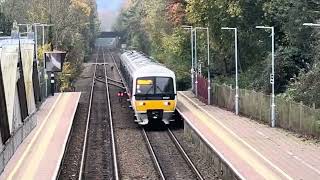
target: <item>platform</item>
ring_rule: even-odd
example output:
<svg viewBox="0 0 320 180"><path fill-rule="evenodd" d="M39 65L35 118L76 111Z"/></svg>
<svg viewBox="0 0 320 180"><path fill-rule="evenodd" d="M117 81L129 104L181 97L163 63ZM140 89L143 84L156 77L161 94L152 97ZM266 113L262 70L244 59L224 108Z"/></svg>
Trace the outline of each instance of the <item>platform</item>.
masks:
<svg viewBox="0 0 320 180"><path fill-rule="evenodd" d="M185 121L198 131L205 140L209 144L220 153L241 176L246 179L320 179L320 145L312 142L302 140L294 136L293 134L277 128L271 128L267 125L261 124L244 117L237 116L232 112L227 111L214 106L209 106L204 104L194 97L193 93L189 92L178 92L178 102L177 109L185 116Z"/></svg>
<svg viewBox="0 0 320 180"><path fill-rule="evenodd" d="M73 120L81 93L60 93L47 99L36 114L38 120L38 124L34 129L22 143L5 168L3 173L1 175L0 179L42 179L56 179L57 175L67 142L68 137L71 130Z"/></svg>

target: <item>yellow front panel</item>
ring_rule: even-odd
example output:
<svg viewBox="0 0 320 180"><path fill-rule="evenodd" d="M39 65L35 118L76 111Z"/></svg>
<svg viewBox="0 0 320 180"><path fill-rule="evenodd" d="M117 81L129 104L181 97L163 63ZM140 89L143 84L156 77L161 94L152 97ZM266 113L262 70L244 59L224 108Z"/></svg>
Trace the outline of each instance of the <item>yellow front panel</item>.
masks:
<svg viewBox="0 0 320 180"><path fill-rule="evenodd" d="M135 105L136 111L141 112L146 112L148 110L153 109L151 110L159 109L163 109L165 113L166 112L173 112L175 109L176 105L176 101L174 100L144 100L146 101L140 100L142 101L135 101ZM170 103L170 105L165 105L166 103Z"/></svg>

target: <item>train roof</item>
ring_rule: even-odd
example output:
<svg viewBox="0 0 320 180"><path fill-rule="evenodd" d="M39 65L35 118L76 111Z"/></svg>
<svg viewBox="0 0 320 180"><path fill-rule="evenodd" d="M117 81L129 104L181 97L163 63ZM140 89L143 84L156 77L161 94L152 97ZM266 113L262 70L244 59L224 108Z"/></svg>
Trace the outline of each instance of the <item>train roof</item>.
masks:
<svg viewBox="0 0 320 180"><path fill-rule="evenodd" d="M174 77L175 76L174 72L167 68L163 65L157 62L151 58L142 53L135 51L125 51L122 55L125 59L125 63L126 63L131 72L129 72L133 74L136 76L150 76L154 75Z"/></svg>

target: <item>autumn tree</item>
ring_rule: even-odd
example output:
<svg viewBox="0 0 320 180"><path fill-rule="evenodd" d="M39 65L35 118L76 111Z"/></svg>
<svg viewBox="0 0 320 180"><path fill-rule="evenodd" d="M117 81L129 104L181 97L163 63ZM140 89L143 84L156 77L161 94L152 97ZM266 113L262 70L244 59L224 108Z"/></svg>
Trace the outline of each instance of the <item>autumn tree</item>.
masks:
<svg viewBox="0 0 320 180"><path fill-rule="evenodd" d="M98 31L98 22L96 6L96 2L93 0L51 0L47 1L39 0L6 0L1 5L2 9L1 14L6 18L0 18L0 22L11 22L15 20L19 23L40 23L53 24L54 26L46 29L45 33L46 42L50 41L53 48L58 50L67 51L66 63L67 67L61 75L61 79L62 89L67 88L81 70L81 65L85 58L89 56L93 47L96 35ZM38 36L38 41L42 40L42 32L39 27L38 31L41 36ZM40 42L39 44L39 49L42 49ZM68 73L67 77L63 76Z"/></svg>
<svg viewBox="0 0 320 180"><path fill-rule="evenodd" d="M282 93L293 99L300 101L305 99L309 104L315 99L320 100L320 92L317 87L319 63L320 54L319 49L319 29L314 29L302 26L303 22L319 22L320 18L319 10L320 4L319 0L268 0L264 1L258 0L245 1L231 0L213 0L209 1L195 0L184 1L180 0L134 0L130 7L122 12L116 26L125 24L122 29L129 44L133 42L137 48L151 55L161 62L166 64L175 70L180 82L187 84L190 64L190 43L187 31L181 29L182 24L191 25L195 27L210 27L210 53L212 78L214 82L234 84L235 65L234 60L234 37L232 32L222 31L220 27L238 27L238 35L240 87L270 93L271 89L269 80L271 69L271 32L254 28L258 25L275 26L275 37L276 57L275 61L276 73L276 94ZM198 60L204 62L206 58L205 34L199 31L197 36L198 44Z"/></svg>

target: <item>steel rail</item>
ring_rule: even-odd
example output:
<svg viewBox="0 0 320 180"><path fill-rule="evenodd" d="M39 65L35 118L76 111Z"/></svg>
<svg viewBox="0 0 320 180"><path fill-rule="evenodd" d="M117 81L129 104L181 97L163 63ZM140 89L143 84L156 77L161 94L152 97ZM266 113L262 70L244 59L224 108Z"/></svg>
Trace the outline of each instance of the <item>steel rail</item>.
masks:
<svg viewBox="0 0 320 180"><path fill-rule="evenodd" d="M147 144L148 149L151 154L154 164L155 165L162 180L165 180L166 179L164 175L159 162L151 144L147 134L144 128L142 128L142 133L145 140Z"/></svg>
<svg viewBox="0 0 320 180"><path fill-rule="evenodd" d="M124 82L124 79L119 69L114 57L111 52L110 55L113 61L120 76L122 82Z"/></svg>
<svg viewBox="0 0 320 180"><path fill-rule="evenodd" d="M166 179L164 175L158 160L153 149L149 139L146 132L144 128L142 128L142 133L143 137L145 140L146 141L149 152L151 153L152 159L156 168L157 169L161 179L163 180L167 180ZM123 77L119 69L114 57L113 57L112 53L109 53L109 54L113 60L114 64L115 65L118 72L122 81L123 84Z"/></svg>
<svg viewBox="0 0 320 180"><path fill-rule="evenodd" d="M108 83L107 69L106 64L105 64L104 64L105 80L106 89L106 93L108 104L109 118L111 134L112 153L113 163L114 178L115 180L119 180L119 174L117 161L116 148L115 139L113 123L112 112L110 99L110 95ZM104 63L106 63L105 60L105 56L104 51L102 51L103 57L103 59Z"/></svg>
<svg viewBox="0 0 320 180"><path fill-rule="evenodd" d="M123 85L124 85L125 89L127 93L130 92L127 87L121 72L119 69L114 57L111 52L110 54L111 58L112 58L117 70L117 72L118 72Z"/></svg>
<svg viewBox="0 0 320 180"><path fill-rule="evenodd" d="M191 160L182 147L177 139L169 128L168 129L168 133L170 137L179 151L194 173L195 173L199 180L204 180L204 179ZM161 177L161 179L165 180L166 179L164 175L158 160L155 154L149 139L147 134L144 128L142 128L142 130L143 136L147 144L147 146L152 156L152 158L157 169ZM115 60L115 59L111 52L110 55L112 58L118 72L122 80L122 76Z"/></svg>
<svg viewBox="0 0 320 180"><path fill-rule="evenodd" d="M196 175L199 180L204 180L204 179L189 157L181 145L178 140L170 129L171 128L167 128L167 131L171 139L174 143L176 147L180 152L183 157L188 164L189 166Z"/></svg>
<svg viewBox="0 0 320 180"><path fill-rule="evenodd" d="M94 69L94 73L92 79L90 94L88 110L87 117L87 121L86 125L84 141L82 149L82 153L81 160L80 168L78 180L81 180L83 175L85 157L87 142L88 136L88 132L90 121L91 112L92 106L92 102L94 90L96 75L97 66L97 62L98 60L100 47L98 47L97 55L96 60L95 68Z"/></svg>
<svg viewBox="0 0 320 180"><path fill-rule="evenodd" d="M220 178L221 179L230 179L241 180L246 179L231 163L231 162L227 160L227 159L222 153L217 150L213 144L209 142L207 138L193 125L187 116L182 113L181 109L177 108L177 110L181 116L184 120L198 136L204 143L206 146L210 147L213 153L213 157L217 159L219 164L224 166L226 167L225 170L221 169L217 171ZM181 94L181 95L187 97L183 94Z"/></svg>
<svg viewBox="0 0 320 180"><path fill-rule="evenodd" d="M113 83L109 82L109 86L110 85L117 87L121 89L125 90L127 89L123 86Z"/></svg>
<svg viewBox="0 0 320 180"><path fill-rule="evenodd" d="M124 83L122 81L118 81L111 78L108 78L108 80L121 84Z"/></svg>
<svg viewBox="0 0 320 180"><path fill-rule="evenodd" d="M112 82L108 82L110 83L108 84L122 89L127 89L123 86L119 85ZM100 82L105 84L105 82L101 80L96 78L96 81ZM122 83L121 82L121 84L122 84Z"/></svg>

